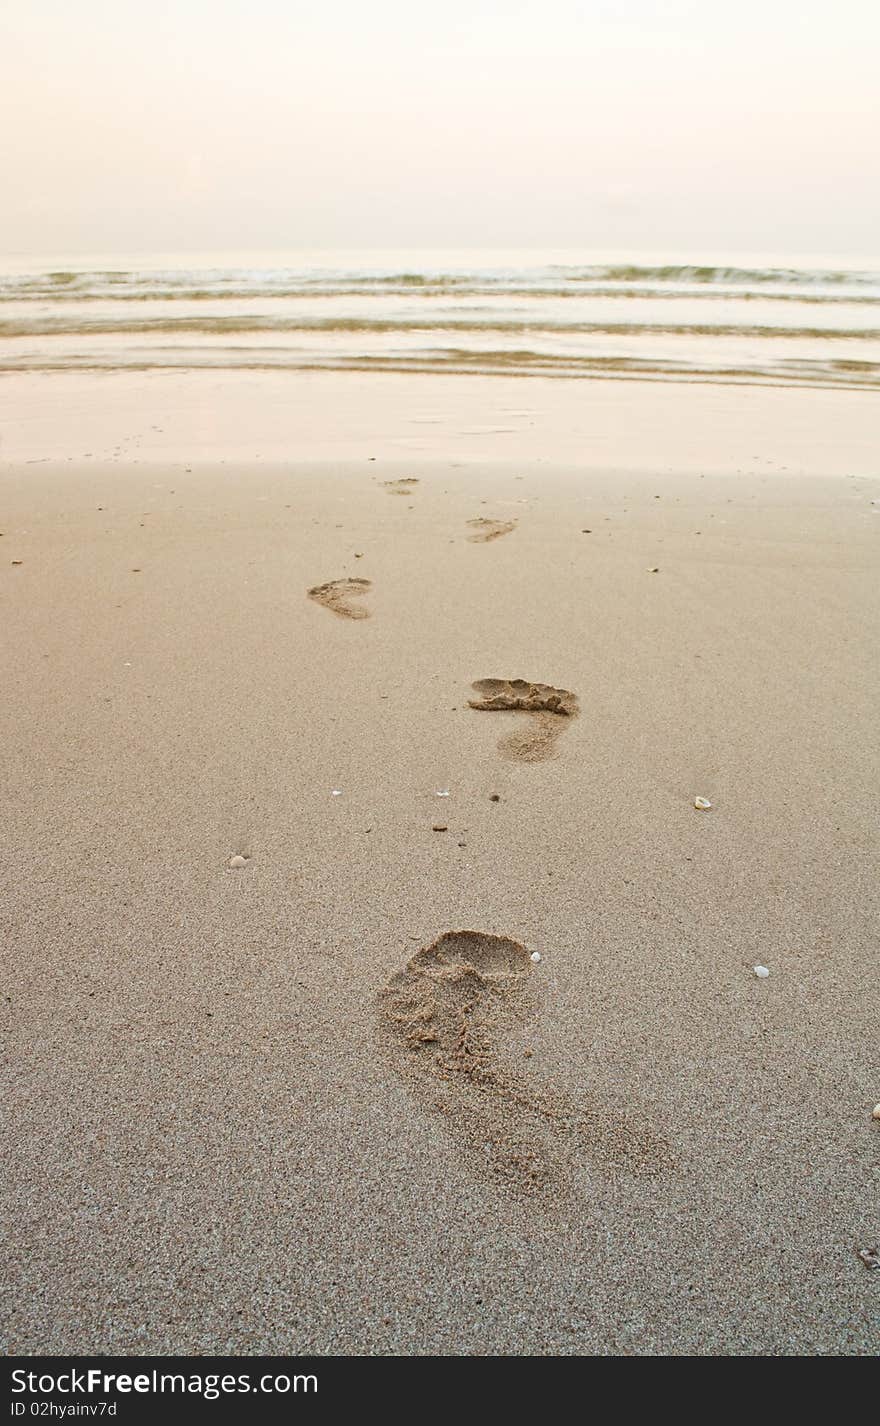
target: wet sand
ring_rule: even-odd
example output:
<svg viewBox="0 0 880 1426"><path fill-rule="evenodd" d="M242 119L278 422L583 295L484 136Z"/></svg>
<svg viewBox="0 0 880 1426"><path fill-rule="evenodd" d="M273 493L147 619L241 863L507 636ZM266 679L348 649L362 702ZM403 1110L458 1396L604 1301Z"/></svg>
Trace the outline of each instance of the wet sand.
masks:
<svg viewBox="0 0 880 1426"><path fill-rule="evenodd" d="M194 446L190 460L141 440L137 452L66 459L17 428L0 471L0 593L5 611L4 783L4 1348L11 1352L617 1353L862 1354L876 1351L879 1279L856 1256L878 1238L878 812L879 479L869 470L863 400L845 473L850 400L826 409L813 393L795 393L836 463L826 473L790 456L785 425L761 467L741 470L718 449L671 469L673 439L653 459L622 431L620 463L435 449L328 459L250 460ZM483 679L547 686L517 709L470 707ZM774 393L735 393L748 424ZM425 960L419 950L464 929L505 939L448 941ZM475 542L475 519L513 527Z"/></svg>

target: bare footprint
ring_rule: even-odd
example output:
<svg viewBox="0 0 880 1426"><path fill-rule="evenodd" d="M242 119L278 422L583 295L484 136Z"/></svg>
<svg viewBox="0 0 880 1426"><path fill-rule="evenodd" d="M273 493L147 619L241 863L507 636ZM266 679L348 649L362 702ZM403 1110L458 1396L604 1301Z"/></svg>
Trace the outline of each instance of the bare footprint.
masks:
<svg viewBox="0 0 880 1426"><path fill-rule="evenodd" d="M492 541L512 532L516 527L516 520L495 520L484 517L478 517L467 522L468 526L474 530L473 534L467 537L469 541L483 543Z"/></svg>
<svg viewBox="0 0 880 1426"><path fill-rule="evenodd" d="M592 1104L576 1104L564 1095L533 1087L515 1071L503 1050L503 1032L536 1012L539 1000L531 958L523 946L512 939L471 931L449 932L415 955L379 995L380 1035L396 1069L421 1101L443 1114L470 1163L517 1193L563 1192L577 1164L586 1158L610 1177L621 1171L655 1176L673 1163L669 1148L638 1116Z"/></svg>
<svg viewBox="0 0 880 1426"><path fill-rule="evenodd" d="M371 587L371 580L356 578L344 578L311 588L308 592L308 597L342 617L350 619L361 619L369 617L369 610L351 603L351 600L362 597Z"/></svg>
<svg viewBox="0 0 880 1426"><path fill-rule="evenodd" d="M413 493L413 488L419 484L418 478L405 478L395 479L383 482L383 484L390 494L397 495L407 495Z"/></svg>
<svg viewBox="0 0 880 1426"><path fill-rule="evenodd" d="M537 763L555 757L557 740L566 725L565 720L575 717L579 711L578 697L570 691L520 679L509 680L488 678L477 681L471 685L481 698L469 700L469 707L482 711L509 711L528 712L531 716L527 727L513 732L502 738L497 745L502 755L515 760Z"/></svg>

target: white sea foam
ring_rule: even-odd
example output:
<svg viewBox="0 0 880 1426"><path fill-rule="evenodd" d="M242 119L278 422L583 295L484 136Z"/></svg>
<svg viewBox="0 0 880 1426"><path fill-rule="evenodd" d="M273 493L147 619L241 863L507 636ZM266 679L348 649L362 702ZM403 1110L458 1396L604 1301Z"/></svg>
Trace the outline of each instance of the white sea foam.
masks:
<svg viewBox="0 0 880 1426"><path fill-rule="evenodd" d="M260 259L209 255L170 259L111 258L0 263L0 371L194 368L353 369L466 372L575 377L616 377L856 387L880 386L880 264L789 259L677 261L566 254L363 254Z"/></svg>

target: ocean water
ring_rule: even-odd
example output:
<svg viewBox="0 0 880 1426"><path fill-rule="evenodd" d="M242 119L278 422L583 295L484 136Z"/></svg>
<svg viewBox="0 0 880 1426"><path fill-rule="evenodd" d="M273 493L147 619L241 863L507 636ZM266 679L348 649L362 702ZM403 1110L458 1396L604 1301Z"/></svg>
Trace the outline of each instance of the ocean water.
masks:
<svg viewBox="0 0 880 1426"><path fill-rule="evenodd" d="M880 387L880 260L726 255L652 256L580 252L482 252L342 252L271 254L102 255L90 258L0 259L0 373L188 369L357 370L715 382L858 389Z"/></svg>

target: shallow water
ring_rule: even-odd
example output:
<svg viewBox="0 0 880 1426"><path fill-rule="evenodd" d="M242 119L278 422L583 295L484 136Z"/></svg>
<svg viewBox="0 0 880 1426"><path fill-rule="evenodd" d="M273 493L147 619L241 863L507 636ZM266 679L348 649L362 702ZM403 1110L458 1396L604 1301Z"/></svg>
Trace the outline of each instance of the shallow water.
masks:
<svg viewBox="0 0 880 1426"><path fill-rule="evenodd" d="M713 260L568 252L483 253L356 253L131 255L0 259L0 371L213 369L370 370L685 380L855 388L880 386L880 260L721 255Z"/></svg>

